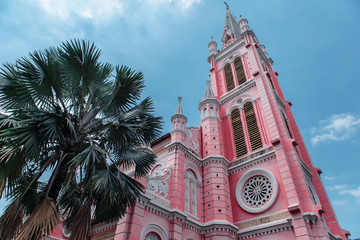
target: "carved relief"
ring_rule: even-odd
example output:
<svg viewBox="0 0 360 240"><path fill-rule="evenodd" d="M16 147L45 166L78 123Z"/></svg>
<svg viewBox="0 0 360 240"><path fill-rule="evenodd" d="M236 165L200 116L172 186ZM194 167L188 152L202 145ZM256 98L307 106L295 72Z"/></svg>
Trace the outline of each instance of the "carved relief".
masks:
<svg viewBox="0 0 360 240"><path fill-rule="evenodd" d="M147 189L148 192L153 193L160 195L162 194L166 197L168 197L168 190L169 192L168 182L167 182L171 175L172 167L172 165L167 167L166 169L163 165L164 164L159 164L154 167L151 173L148 178Z"/></svg>

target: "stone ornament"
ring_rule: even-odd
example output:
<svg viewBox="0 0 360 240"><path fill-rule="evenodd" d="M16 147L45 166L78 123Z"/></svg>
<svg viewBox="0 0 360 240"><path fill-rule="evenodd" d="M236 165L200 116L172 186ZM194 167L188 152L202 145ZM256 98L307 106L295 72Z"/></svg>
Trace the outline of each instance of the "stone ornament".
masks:
<svg viewBox="0 0 360 240"><path fill-rule="evenodd" d="M264 211L270 208L273 204L277 196L278 189L278 185L276 179L272 173L264 169L253 169L242 176L237 185L236 190L236 198L239 205L246 211L252 213L259 213Z"/></svg>
<svg viewBox="0 0 360 240"><path fill-rule="evenodd" d="M166 168L162 165L160 164L156 166L155 166L152 171L149 177L149 179L147 185L147 190L148 192L160 195L162 194L166 197L168 197L168 193L169 189L167 180L170 178L172 169L172 165Z"/></svg>

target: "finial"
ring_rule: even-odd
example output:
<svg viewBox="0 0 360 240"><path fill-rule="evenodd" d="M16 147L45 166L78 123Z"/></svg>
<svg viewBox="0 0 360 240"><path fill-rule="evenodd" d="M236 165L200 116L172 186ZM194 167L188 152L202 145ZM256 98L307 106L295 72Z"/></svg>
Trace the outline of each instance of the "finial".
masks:
<svg viewBox="0 0 360 240"><path fill-rule="evenodd" d="M214 96L214 94L211 88L210 84L210 80L206 80L206 88L204 96L203 100L204 99L209 98L213 98Z"/></svg>
<svg viewBox="0 0 360 240"><path fill-rule="evenodd" d="M242 20L243 19L241 14L240 16L240 20Z"/></svg>
<svg viewBox="0 0 360 240"><path fill-rule="evenodd" d="M213 36L211 36L211 41L215 41L213 39Z"/></svg>
<svg viewBox="0 0 360 240"><path fill-rule="evenodd" d="M229 7L228 4L224 1L225 4L228 11Z"/></svg>
<svg viewBox="0 0 360 240"><path fill-rule="evenodd" d="M175 114L179 114L183 115L183 112L181 104L182 97L180 95L178 98L178 104Z"/></svg>

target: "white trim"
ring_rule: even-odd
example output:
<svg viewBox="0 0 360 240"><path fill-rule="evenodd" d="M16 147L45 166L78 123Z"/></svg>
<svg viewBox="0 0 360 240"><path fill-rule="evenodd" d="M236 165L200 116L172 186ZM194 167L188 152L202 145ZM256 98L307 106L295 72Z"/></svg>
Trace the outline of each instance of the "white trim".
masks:
<svg viewBox="0 0 360 240"><path fill-rule="evenodd" d="M191 170L195 173L197 181L201 183L202 181L201 174L197 167L191 163L188 162L184 164L184 172L187 172L185 171L189 169Z"/></svg>
<svg viewBox="0 0 360 240"><path fill-rule="evenodd" d="M255 169L251 170L243 175L238 182L238 183L236 187L236 198L239 205L246 211L252 213L260 213L270 208L274 203L277 196L278 190L278 185L277 181L275 177L270 171L263 169L257 168L259 169ZM268 202L263 205L259 207L252 207L245 203L242 196L244 184L252 177L257 175L262 175L266 177L270 180L272 187L272 194Z"/></svg>
<svg viewBox="0 0 360 240"><path fill-rule="evenodd" d="M168 237L165 232L160 226L153 224L150 224L146 225L146 226L142 228L141 235L140 239L144 239L145 235L144 237L144 232L151 228L155 228L156 229L160 232L162 236L160 236L162 240L168 240Z"/></svg>

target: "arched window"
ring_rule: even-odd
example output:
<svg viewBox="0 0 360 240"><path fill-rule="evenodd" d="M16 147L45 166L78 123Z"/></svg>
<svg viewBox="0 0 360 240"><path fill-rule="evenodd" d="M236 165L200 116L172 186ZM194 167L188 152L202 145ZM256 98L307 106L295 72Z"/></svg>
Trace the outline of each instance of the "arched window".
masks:
<svg viewBox="0 0 360 240"><path fill-rule="evenodd" d="M146 235L144 240L161 240L161 239L158 234L155 233L155 232L151 232Z"/></svg>
<svg viewBox="0 0 360 240"><path fill-rule="evenodd" d="M240 57L237 57L234 61L235 68L238 81L239 86L240 85L246 82L246 79L244 70L242 62Z"/></svg>
<svg viewBox="0 0 360 240"><path fill-rule="evenodd" d="M187 170L185 173L185 212L188 213L193 214L191 215L197 216L197 180L195 175L191 170Z"/></svg>
<svg viewBox="0 0 360 240"><path fill-rule="evenodd" d="M233 130L234 139L236 151L236 156L239 157L247 153L245 141L244 136L242 123L240 117L240 113L239 109L234 109L231 113L231 118Z"/></svg>
<svg viewBox="0 0 360 240"><path fill-rule="evenodd" d="M214 112L214 108L212 107L210 107L210 116L214 116L215 115Z"/></svg>
<svg viewBox="0 0 360 240"><path fill-rule="evenodd" d="M253 152L254 150L262 148L262 144L261 137L259 131L255 114L253 106L250 102L248 102L244 104L244 110L245 116L248 132L249 137L250 141L251 149Z"/></svg>
<svg viewBox="0 0 360 240"><path fill-rule="evenodd" d="M226 84L227 88L227 91L229 91L233 89L234 89L235 85L234 84L233 76L231 66L228 62L228 64L226 64L224 68Z"/></svg>

